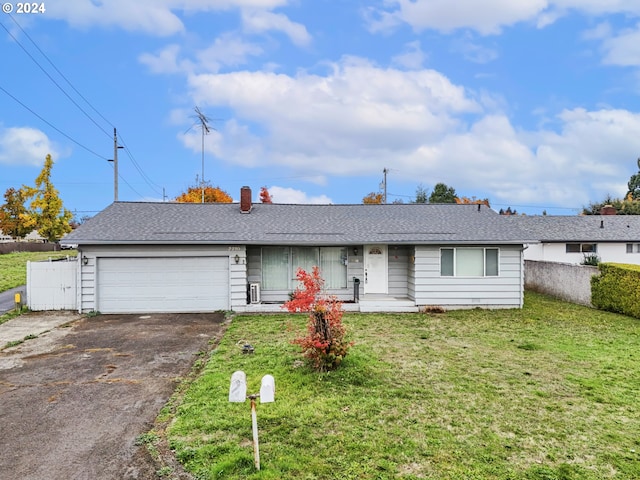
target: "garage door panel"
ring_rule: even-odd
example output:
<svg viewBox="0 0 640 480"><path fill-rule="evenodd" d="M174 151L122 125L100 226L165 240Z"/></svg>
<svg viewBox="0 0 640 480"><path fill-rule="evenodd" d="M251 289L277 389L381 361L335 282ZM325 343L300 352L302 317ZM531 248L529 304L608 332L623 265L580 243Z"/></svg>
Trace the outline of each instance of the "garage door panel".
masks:
<svg viewBox="0 0 640 480"><path fill-rule="evenodd" d="M159 258L149 257L147 258L98 258L98 310L104 313L136 312L192 312L228 309L229 301L228 257L165 257Z"/></svg>

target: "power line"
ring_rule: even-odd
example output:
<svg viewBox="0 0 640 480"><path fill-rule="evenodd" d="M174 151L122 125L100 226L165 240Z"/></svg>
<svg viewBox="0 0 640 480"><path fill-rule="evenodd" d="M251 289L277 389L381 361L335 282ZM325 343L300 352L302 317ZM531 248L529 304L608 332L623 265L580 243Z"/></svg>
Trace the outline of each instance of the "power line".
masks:
<svg viewBox="0 0 640 480"><path fill-rule="evenodd" d="M78 96L105 122L111 126L114 125L90 103L88 99L84 96L80 92L62 72L21 26L13 16L9 14L9 16L19 29L53 68L65 81ZM111 137L110 133L102 127L65 91L27 50L9 30L0 22L1 26L29 57L56 86L94 125L104 133ZM135 159L130 149L125 145L126 151L134 166L151 189L160 194L158 190L153 187L153 185L160 187L149 178ZM58 131L77 144L83 146L80 144L45 121L50 126ZM135 192L140 196L122 176L118 173L118 178L120 178ZM10 95L14 100L19 101L16 98ZM40 119L44 121L40 116L36 114ZM30 108L28 110L35 114ZM104 157L100 156L102 158L108 160Z"/></svg>
<svg viewBox="0 0 640 480"><path fill-rule="evenodd" d="M55 80L29 52L10 31L6 28L2 22L0 22L0 25L9 35L24 52L41 70L68 99L99 129L110 137L110 134L95 121ZM11 15L8 16L12 17Z"/></svg>
<svg viewBox="0 0 640 480"><path fill-rule="evenodd" d="M135 168L137 169L143 179L151 189L155 191L156 193L161 194L161 192L155 188L156 186L159 190L161 187L150 179L143 170L135 159L132 152L127 145L121 134L119 135L120 140L124 147L125 151L130 159Z"/></svg>
<svg viewBox="0 0 640 480"><path fill-rule="evenodd" d="M0 85L0 90L42 121L72 142L79 146L90 153L104 160L109 160L109 159L97 153L79 142L56 127L37 113L19 100L11 94Z"/></svg>
<svg viewBox="0 0 640 480"><path fill-rule="evenodd" d="M108 124L112 127L112 123L101 114L83 95L79 92L65 75L60 71L49 57L45 53L22 27L12 15L8 15L12 20L18 27L24 35L25 35L38 51L48 62L54 69L66 82L81 99L99 116Z"/></svg>

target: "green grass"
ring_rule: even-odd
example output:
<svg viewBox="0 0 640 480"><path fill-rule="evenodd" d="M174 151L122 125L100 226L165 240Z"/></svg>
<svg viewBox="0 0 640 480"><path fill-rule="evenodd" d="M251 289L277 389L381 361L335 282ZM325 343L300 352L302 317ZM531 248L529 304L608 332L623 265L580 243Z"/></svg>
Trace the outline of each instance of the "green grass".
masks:
<svg viewBox="0 0 640 480"><path fill-rule="evenodd" d="M500 311L473 310L433 314L348 314L344 319L356 344L339 370L321 375L299 365L299 352L289 342L293 335L288 326L303 327L305 316L236 316L199 378L187 389L166 435L177 457L197 479L534 479L547 480L640 478L640 321L557 301L541 295L527 294L524 309ZM276 381L276 403L257 405L262 471L254 471L249 403L233 404L227 402L230 376L236 370L246 371L250 393L258 393L261 376L272 373ZM248 340L255 348L255 355L243 355L236 343Z"/></svg>
<svg viewBox="0 0 640 480"><path fill-rule="evenodd" d="M22 252L0 255L0 292L8 290L12 288L17 287L26 283L26 265L27 261L41 261L50 258L65 258L67 255L72 256L78 255L76 250L67 250L63 252Z"/></svg>

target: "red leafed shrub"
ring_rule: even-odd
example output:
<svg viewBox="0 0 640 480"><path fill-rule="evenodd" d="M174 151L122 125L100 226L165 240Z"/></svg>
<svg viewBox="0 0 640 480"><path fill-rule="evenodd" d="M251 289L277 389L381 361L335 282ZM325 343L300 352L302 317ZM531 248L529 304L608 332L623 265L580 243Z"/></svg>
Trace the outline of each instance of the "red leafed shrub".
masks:
<svg viewBox="0 0 640 480"><path fill-rule="evenodd" d="M313 365L316 370L321 371L335 370L340 364L353 344L345 340L346 329L342 322L343 311L342 304L336 297L323 294L324 281L321 276L319 268L315 266L310 274L299 267L295 275L302 285L295 290L290 301L287 302L282 306L290 312L309 312L307 335L294 339L292 343L299 345L304 355Z"/></svg>

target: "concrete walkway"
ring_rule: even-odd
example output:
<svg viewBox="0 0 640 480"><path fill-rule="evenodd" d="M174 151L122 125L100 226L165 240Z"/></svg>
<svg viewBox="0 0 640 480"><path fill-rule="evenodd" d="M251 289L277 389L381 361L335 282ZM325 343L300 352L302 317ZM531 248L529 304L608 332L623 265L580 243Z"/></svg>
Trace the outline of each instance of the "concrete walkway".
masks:
<svg viewBox="0 0 640 480"><path fill-rule="evenodd" d="M39 336L44 333L63 325L77 320L83 316L75 312L65 311L53 311L51 312L27 312L0 325L0 351L7 343L24 340L28 336Z"/></svg>

